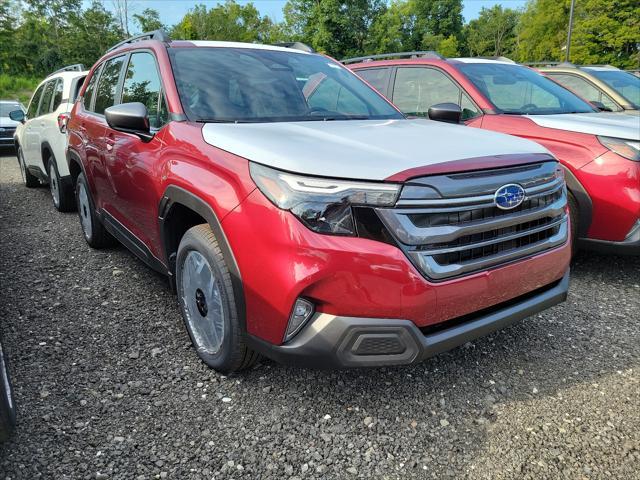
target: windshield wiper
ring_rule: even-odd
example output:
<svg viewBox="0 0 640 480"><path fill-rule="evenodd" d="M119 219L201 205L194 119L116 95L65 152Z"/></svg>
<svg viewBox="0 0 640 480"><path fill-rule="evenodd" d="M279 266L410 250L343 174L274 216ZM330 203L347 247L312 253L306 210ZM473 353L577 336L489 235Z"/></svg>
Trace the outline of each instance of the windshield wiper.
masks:
<svg viewBox="0 0 640 480"><path fill-rule="evenodd" d="M352 120L367 120L371 118L366 115L337 115L335 116L310 116L308 120L319 121L331 121Z"/></svg>

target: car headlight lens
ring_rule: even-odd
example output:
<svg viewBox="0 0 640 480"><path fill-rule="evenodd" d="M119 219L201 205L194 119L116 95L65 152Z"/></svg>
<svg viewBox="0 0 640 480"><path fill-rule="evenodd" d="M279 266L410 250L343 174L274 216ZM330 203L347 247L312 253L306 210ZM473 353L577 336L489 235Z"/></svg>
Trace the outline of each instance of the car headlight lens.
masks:
<svg viewBox="0 0 640 480"><path fill-rule="evenodd" d="M603 146L623 157L635 161L640 161L640 141L628 140L617 138L599 136L598 139Z"/></svg>
<svg viewBox="0 0 640 480"><path fill-rule="evenodd" d="M260 190L273 204L282 209L290 211L300 219L308 228L319 233L356 236L356 230L352 210L352 206L394 206L400 190L400 184L392 184L368 182L359 182L344 180L304 176L285 172L254 163L250 163L250 171L252 178Z"/></svg>

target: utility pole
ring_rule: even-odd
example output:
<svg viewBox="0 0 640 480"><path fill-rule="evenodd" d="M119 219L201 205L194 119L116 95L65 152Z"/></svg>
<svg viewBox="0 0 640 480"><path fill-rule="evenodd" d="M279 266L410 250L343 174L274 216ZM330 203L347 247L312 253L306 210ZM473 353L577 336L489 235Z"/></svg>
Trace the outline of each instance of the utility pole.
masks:
<svg viewBox="0 0 640 480"><path fill-rule="evenodd" d="M570 13L568 31L566 47L565 56L565 61L568 62L570 61L570 53L571 39L573 23L575 0L571 0L570 9Z"/></svg>

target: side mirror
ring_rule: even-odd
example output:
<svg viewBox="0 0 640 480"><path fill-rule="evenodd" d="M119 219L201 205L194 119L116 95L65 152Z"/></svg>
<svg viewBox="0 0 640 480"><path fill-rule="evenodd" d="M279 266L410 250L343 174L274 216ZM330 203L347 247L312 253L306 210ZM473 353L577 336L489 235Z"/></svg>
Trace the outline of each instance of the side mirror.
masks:
<svg viewBox="0 0 640 480"><path fill-rule="evenodd" d="M148 142L155 136L150 131L150 127L148 115L146 107L143 103L137 102L131 102L112 106L107 108L105 112L106 121L111 128L118 131L134 134L140 137L143 141Z"/></svg>
<svg viewBox="0 0 640 480"><path fill-rule="evenodd" d="M590 103L600 111L612 111L611 109L605 106L602 102L598 101L591 101Z"/></svg>
<svg viewBox="0 0 640 480"><path fill-rule="evenodd" d="M11 111L9 114L9 118L14 121L21 122L19 123L24 123L26 116L25 118L25 113L21 110L14 110L16 111Z"/></svg>
<svg viewBox="0 0 640 480"><path fill-rule="evenodd" d="M428 117L432 120L445 122L450 123L460 123L462 115L462 111L459 105L452 103L442 103L431 106L428 111Z"/></svg>

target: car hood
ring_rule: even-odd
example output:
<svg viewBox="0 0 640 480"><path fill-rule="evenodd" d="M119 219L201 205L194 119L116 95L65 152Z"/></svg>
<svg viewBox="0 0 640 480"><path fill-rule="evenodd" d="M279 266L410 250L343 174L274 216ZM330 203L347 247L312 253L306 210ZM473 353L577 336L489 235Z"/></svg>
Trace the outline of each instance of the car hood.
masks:
<svg viewBox="0 0 640 480"><path fill-rule="evenodd" d="M14 128L16 127L21 123L19 122L14 121L7 117L0 117L0 127L5 127L3 128L9 127Z"/></svg>
<svg viewBox="0 0 640 480"><path fill-rule="evenodd" d="M527 116L530 120L543 127L618 138L631 139L640 140L640 116L627 115L623 113L601 112L596 112L592 113L563 114L549 115L531 115Z"/></svg>
<svg viewBox="0 0 640 480"><path fill-rule="evenodd" d="M287 171L320 176L357 179L384 180L402 171L452 161L489 156L549 153L545 148L533 142L512 136L465 126L448 124L427 120L369 120L292 122L225 124L208 123L203 126L202 132L204 140L209 144L252 161Z"/></svg>

